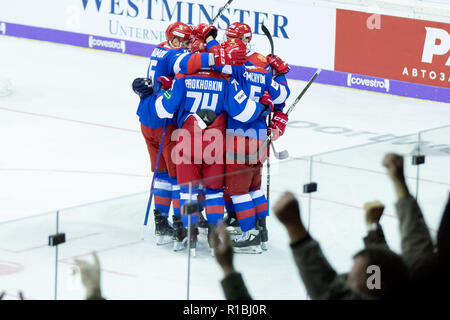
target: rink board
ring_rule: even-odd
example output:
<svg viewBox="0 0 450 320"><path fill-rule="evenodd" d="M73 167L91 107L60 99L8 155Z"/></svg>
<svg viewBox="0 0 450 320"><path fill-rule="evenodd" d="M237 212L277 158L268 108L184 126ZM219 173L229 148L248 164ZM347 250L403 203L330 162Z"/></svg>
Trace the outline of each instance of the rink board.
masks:
<svg viewBox="0 0 450 320"><path fill-rule="evenodd" d="M323 70L317 78L315 82L337 86L401 96L443 102L450 102L450 89L446 88L419 84L402 81L369 76L358 74L329 70ZM139 56L148 57L156 45L148 44L125 40L121 40L65 31L8 23L0 22L0 24L4 24L5 35L78 46L88 48L108 51ZM310 67L291 65L291 69L288 75L289 79L306 81L310 79L317 69Z"/></svg>

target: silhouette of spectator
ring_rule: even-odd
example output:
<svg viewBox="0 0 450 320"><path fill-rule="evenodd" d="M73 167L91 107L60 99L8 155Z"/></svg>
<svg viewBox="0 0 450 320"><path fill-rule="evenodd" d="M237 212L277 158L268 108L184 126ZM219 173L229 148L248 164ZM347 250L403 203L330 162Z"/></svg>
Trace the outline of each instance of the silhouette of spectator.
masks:
<svg viewBox="0 0 450 320"><path fill-rule="evenodd" d="M384 245L371 245L354 255L354 264L348 275L338 275L328 262L323 253L317 241L312 238L302 223L298 201L292 193L286 191L275 205L274 210L276 216L285 227L290 239L290 246L301 277L311 299L349 299L353 300L368 299L386 299L403 298L409 282L407 269L400 256L391 251ZM373 287L369 286L369 276L368 271L370 266L377 266L381 272L379 279L380 285Z"/></svg>
<svg viewBox="0 0 450 320"><path fill-rule="evenodd" d="M79 269L80 274L82 282L86 290L86 300L104 300L103 296L102 298L100 279L101 281L101 276L100 263L96 253L94 251L92 254L94 261L93 265L85 261L76 259L75 264Z"/></svg>

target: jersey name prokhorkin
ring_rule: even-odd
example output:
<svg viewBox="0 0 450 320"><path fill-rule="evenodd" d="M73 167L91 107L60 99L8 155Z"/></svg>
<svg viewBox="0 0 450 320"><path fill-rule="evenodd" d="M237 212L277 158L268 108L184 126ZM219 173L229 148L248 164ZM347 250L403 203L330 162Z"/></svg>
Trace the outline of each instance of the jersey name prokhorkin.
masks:
<svg viewBox="0 0 450 320"><path fill-rule="evenodd" d="M219 92L223 90L223 83L219 81L208 80L198 79L186 79L185 81L186 87L187 89L202 90L208 90L219 91Z"/></svg>

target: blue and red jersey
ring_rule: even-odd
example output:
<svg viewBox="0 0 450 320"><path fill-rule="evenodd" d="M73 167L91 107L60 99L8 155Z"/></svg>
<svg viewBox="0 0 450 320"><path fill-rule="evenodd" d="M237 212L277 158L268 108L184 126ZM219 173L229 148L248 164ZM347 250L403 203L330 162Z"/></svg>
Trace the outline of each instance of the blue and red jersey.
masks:
<svg viewBox="0 0 450 320"><path fill-rule="evenodd" d="M191 53L186 49L181 48L177 49L171 48L165 43L161 43L152 51L146 77L151 78L153 84L159 76L173 77L178 73L190 74L195 72L202 68L205 68L209 66L209 53ZM156 116L154 103L157 96L151 96L140 101L137 112L139 119L142 124L151 128L159 128L163 126L165 121ZM168 120L168 124L175 124L174 120Z"/></svg>
<svg viewBox="0 0 450 320"><path fill-rule="evenodd" d="M263 68L267 70L268 71L270 71L270 66L265 56L259 53L252 51L248 51L246 57L247 55L247 60L245 64L247 66L253 66Z"/></svg>
<svg viewBox="0 0 450 320"><path fill-rule="evenodd" d="M253 51L249 51L247 54L247 60L245 64L245 66L250 67L252 66L266 69L269 73L271 72L271 68L265 56L259 53ZM285 106L284 102L282 103L274 103L274 110L277 111L283 111L284 106ZM274 78L281 84L283 84L287 87L288 86L286 78L282 79L277 77Z"/></svg>
<svg viewBox="0 0 450 320"><path fill-rule="evenodd" d="M247 96L258 103L264 92L267 90L272 98L274 106L274 110L278 110L283 111L284 103L289 96L290 92L285 75L276 76L273 80L267 68L271 69L263 55L254 52L247 54L247 61L244 66L213 66L214 69L223 73L231 75L240 85ZM267 127L265 117L257 117L254 122L244 122L237 121L231 117L228 117L227 128L230 134L246 136L256 139L266 140L266 131ZM207 44L207 50L210 51L220 44L216 41L212 41Z"/></svg>
<svg viewBox="0 0 450 320"><path fill-rule="evenodd" d="M272 78L266 69L253 66L233 66L231 72L232 76L240 83L244 91L250 98L258 103L263 94L264 91L268 91L272 98L273 104L278 106L283 105L286 100L290 95L290 91L287 85L286 79L284 75L277 76L274 80ZM266 121L266 117L259 117L253 122L244 123L236 121L232 118L229 118L227 122L227 129L231 134L247 136L256 139L266 140L266 132L267 126Z"/></svg>
<svg viewBox="0 0 450 320"><path fill-rule="evenodd" d="M213 70L203 70L191 75L178 74L171 90L159 95L155 103L157 115L160 119L177 117L178 126L181 127L188 116L196 116L197 111L202 110L212 110L217 116L226 112L229 118L242 123L251 122L255 121L266 107L261 104L251 99L246 95L241 86L234 78Z"/></svg>

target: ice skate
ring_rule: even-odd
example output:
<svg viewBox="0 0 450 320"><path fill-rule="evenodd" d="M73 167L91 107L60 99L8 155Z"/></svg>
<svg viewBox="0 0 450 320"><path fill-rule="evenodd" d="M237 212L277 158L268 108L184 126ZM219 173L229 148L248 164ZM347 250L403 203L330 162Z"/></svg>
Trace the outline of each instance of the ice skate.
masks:
<svg viewBox="0 0 450 320"><path fill-rule="evenodd" d="M173 250L176 251L180 251L186 248L187 240L187 230L184 226L181 219L181 216L173 216L173 226L174 230L173 235Z"/></svg>
<svg viewBox="0 0 450 320"><path fill-rule="evenodd" d="M261 235L258 229L252 229L245 232L240 236L234 239L232 243L233 251L237 253L258 254L262 253L261 242Z"/></svg>
<svg viewBox="0 0 450 320"><path fill-rule="evenodd" d="M198 223L199 233L205 235L208 233L208 225L207 221L204 217L202 213L200 212L198 215Z"/></svg>
<svg viewBox="0 0 450 320"><path fill-rule="evenodd" d="M155 209L154 212L155 226L156 244L159 245L164 245L172 242L173 240L173 229L169 222L167 217L162 216L162 214L159 210Z"/></svg>
<svg viewBox="0 0 450 320"><path fill-rule="evenodd" d="M190 239L190 253L192 257L195 257L196 255L196 249L198 238L199 231L197 227L195 226L191 226ZM187 236L186 239L186 246L188 245L187 240Z"/></svg>
<svg viewBox="0 0 450 320"><path fill-rule="evenodd" d="M207 235L211 256L215 257L214 256L214 244L213 235L215 234L217 226L215 223L209 223L208 226L208 237Z"/></svg>
<svg viewBox="0 0 450 320"><path fill-rule="evenodd" d="M228 212L224 220L224 222L226 226L227 231L233 236L240 235L242 234L242 230L241 229L238 221L236 217L236 213L234 212Z"/></svg>
<svg viewBox="0 0 450 320"><path fill-rule="evenodd" d="M266 217L262 217L264 218L257 219L256 222L256 228L260 231L261 237L261 246L262 250L267 251L268 249L268 231L266 225Z"/></svg>

